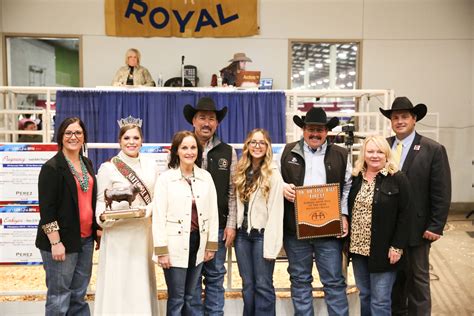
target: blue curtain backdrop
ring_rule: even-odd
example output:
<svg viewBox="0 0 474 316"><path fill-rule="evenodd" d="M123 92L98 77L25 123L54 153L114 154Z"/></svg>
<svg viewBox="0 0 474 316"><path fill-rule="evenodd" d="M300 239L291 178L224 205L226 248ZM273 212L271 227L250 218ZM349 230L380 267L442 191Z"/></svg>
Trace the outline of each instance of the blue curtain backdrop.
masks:
<svg viewBox="0 0 474 316"><path fill-rule="evenodd" d="M274 143L285 143L285 94L281 91L238 91L230 92L188 91L162 91L158 92L146 91L62 90L57 92L56 99L56 109L55 130L66 117L77 116L83 120L87 128L88 136L88 142L101 143L116 143L119 129L117 120L131 115L143 119L143 130L145 143L169 143L174 133L180 130L190 130L194 128L184 119L183 109L186 104L196 105L198 99L205 96L213 98L216 103L218 109L228 105L228 113L218 127L217 133L223 142L232 143L242 143L250 130L258 127L267 129ZM89 150L89 156L93 161L96 168L104 161L116 154L117 150L101 150Z"/></svg>

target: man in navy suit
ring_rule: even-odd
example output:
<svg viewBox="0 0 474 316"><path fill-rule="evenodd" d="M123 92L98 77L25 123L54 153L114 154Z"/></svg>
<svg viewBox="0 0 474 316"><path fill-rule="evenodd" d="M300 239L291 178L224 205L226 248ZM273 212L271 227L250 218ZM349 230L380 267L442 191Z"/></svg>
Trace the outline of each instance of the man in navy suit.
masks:
<svg viewBox="0 0 474 316"><path fill-rule="evenodd" d="M394 101L390 110L380 109L381 113L391 120L391 126L396 135L388 139L395 157L398 143L402 145L399 167L408 177L411 187L411 210L412 214L409 229L410 233L408 246L404 253L405 259L404 268L398 273L392 294L392 315L431 315L431 304L429 266L429 255L431 243L439 239L442 235L447 218L451 200L451 180L450 169L447 154L444 146L431 139L418 134L415 130L416 122L421 120L427 114L427 107L423 104L413 105L407 97L397 97Z"/></svg>

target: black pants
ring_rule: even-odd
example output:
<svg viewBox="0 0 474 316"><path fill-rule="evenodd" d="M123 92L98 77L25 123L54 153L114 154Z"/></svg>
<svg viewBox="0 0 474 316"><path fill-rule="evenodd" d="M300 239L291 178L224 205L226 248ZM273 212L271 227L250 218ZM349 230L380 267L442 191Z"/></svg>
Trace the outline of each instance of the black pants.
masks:
<svg viewBox="0 0 474 316"><path fill-rule="evenodd" d="M430 275L429 272L429 255L431 243L426 242L421 245L405 249L404 256L406 256L405 261L398 274L392 292L392 315L431 315Z"/></svg>

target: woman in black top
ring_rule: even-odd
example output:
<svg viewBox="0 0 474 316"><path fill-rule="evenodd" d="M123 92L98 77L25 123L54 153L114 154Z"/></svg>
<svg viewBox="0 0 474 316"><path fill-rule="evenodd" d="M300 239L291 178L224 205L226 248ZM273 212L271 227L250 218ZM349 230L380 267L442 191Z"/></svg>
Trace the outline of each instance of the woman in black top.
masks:
<svg viewBox="0 0 474 316"><path fill-rule="evenodd" d="M370 136L364 140L360 155L354 167L352 186L349 194L350 242L349 250L352 260L356 284L360 291L361 315L391 315L391 294L398 264L408 240L409 185L407 177L401 172L393 161L390 146L383 136Z"/></svg>
<svg viewBox="0 0 474 316"><path fill-rule="evenodd" d="M97 234L97 224L95 220L95 208L97 191L96 186L96 181L91 161L82 155L82 149L87 140L87 132L83 122L77 117L64 119L59 128L57 135L58 153L44 164L40 171L38 187L40 212L40 220L37 233L36 245L40 250L46 275L47 295L45 315L90 315L89 306L84 299L91 275L92 267L93 244Z"/></svg>

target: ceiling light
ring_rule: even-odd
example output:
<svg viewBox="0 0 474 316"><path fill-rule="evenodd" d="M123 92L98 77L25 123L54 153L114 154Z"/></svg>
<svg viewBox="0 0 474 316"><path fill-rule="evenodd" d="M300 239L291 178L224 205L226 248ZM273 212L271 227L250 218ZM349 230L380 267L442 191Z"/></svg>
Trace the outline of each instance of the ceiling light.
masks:
<svg viewBox="0 0 474 316"><path fill-rule="evenodd" d="M347 86L345 84L341 84L340 87L341 88L345 88Z"/></svg>
<svg viewBox="0 0 474 316"><path fill-rule="evenodd" d="M317 83L313 82L312 81L311 86L316 86L316 84Z"/></svg>
<svg viewBox="0 0 474 316"><path fill-rule="evenodd" d="M313 72L314 71L314 67L309 67L308 70L309 72Z"/></svg>
<svg viewBox="0 0 474 316"><path fill-rule="evenodd" d="M330 62L331 64L331 60L329 59L325 59L324 62L329 64Z"/></svg>
<svg viewBox="0 0 474 316"><path fill-rule="evenodd" d="M357 51L358 49L358 47L357 46L354 46L353 45L352 50Z"/></svg>
<svg viewBox="0 0 474 316"><path fill-rule="evenodd" d="M324 79L323 80L324 83L328 83L329 81L330 80L326 78Z"/></svg>
<svg viewBox="0 0 474 316"><path fill-rule="evenodd" d="M342 79L346 78L346 74L342 73L339 75L340 80L341 79Z"/></svg>
<svg viewBox="0 0 474 316"><path fill-rule="evenodd" d="M346 85L349 87L352 87L354 85L350 82L349 81Z"/></svg>
<svg viewBox="0 0 474 316"><path fill-rule="evenodd" d="M318 80L315 82L319 85L320 85L324 82L322 80Z"/></svg>
<svg viewBox="0 0 474 316"><path fill-rule="evenodd" d="M299 74L294 74L293 77L295 78L299 78Z"/></svg>
<svg viewBox="0 0 474 316"><path fill-rule="evenodd" d="M306 72L303 70L298 73L301 75L305 75Z"/></svg>
<svg viewBox="0 0 474 316"><path fill-rule="evenodd" d="M316 66L315 67L320 69L323 68L323 64L322 63L318 63L314 65Z"/></svg>
<svg viewBox="0 0 474 316"><path fill-rule="evenodd" d="M355 71L351 71L347 73L351 76L355 76L356 72Z"/></svg>

